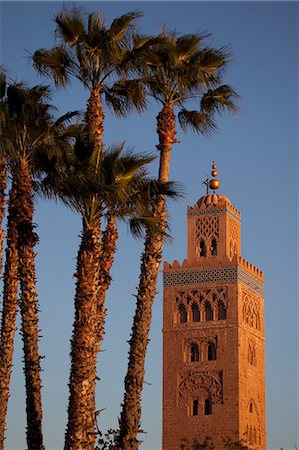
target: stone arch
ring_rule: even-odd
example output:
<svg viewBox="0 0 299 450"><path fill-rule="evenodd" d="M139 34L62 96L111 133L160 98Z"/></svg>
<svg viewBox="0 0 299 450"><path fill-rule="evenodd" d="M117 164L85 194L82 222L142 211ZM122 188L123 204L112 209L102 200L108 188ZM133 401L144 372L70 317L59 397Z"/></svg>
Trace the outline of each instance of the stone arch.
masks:
<svg viewBox="0 0 299 450"><path fill-rule="evenodd" d="M183 403L188 404L188 398L210 398L213 403L222 403L222 385L220 380L208 373L204 372L189 372L187 376L182 380L178 387L178 400L179 404Z"/></svg>
<svg viewBox="0 0 299 450"><path fill-rule="evenodd" d="M226 307L223 301L222 300L218 300L217 305L217 319L220 320L225 320L227 317L227 312Z"/></svg>
<svg viewBox="0 0 299 450"><path fill-rule="evenodd" d="M191 316L192 322L199 322L201 320L201 316L200 309L197 302L195 301L194 300L191 306Z"/></svg>
<svg viewBox="0 0 299 450"><path fill-rule="evenodd" d="M204 304L205 316L205 320L208 321L213 321L214 319L214 313L213 308L210 301L208 300L206 300Z"/></svg>
<svg viewBox="0 0 299 450"><path fill-rule="evenodd" d="M213 256L217 256L218 250L218 238L217 240L216 236L212 235L209 242L210 244L210 255Z"/></svg>

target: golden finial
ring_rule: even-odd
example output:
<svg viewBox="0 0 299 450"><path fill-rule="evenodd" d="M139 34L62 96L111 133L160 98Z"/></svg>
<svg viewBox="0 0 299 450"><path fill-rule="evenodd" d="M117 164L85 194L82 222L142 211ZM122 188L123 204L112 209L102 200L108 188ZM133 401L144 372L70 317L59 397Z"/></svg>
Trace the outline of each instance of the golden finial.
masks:
<svg viewBox="0 0 299 450"><path fill-rule="evenodd" d="M214 190L214 191L218 189L220 186L220 181L214 177L218 176L217 175L217 169L215 161L213 161L212 169L211 174L214 178L209 181L209 185L210 189Z"/></svg>

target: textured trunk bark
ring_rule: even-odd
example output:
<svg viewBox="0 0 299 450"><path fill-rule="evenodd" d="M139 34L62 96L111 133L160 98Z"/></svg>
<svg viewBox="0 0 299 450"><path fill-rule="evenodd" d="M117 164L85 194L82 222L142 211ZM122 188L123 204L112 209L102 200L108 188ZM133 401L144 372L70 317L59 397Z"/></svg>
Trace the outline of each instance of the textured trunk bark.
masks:
<svg viewBox="0 0 299 450"><path fill-rule="evenodd" d="M34 207L32 196L32 185L30 172L27 161L22 161L17 182L18 182L18 194L21 205L19 212L18 223L19 276L21 292L20 295L21 327L24 353L26 397L27 431L26 429L28 449L43 450L42 415L40 363L40 358L38 348L39 333L38 324L38 306L36 288L35 263L35 256L34 247L38 240L37 234L34 231L33 219Z"/></svg>
<svg viewBox="0 0 299 450"><path fill-rule="evenodd" d="M9 196L8 218L7 227L7 238L6 259L4 271L4 282L0 344L0 449L4 450L4 440L6 417L9 394L9 386L11 373L14 344L14 337L16 329L17 306L18 304L17 298L18 284L18 263L17 234L17 225L16 223L19 206L15 179L13 181Z"/></svg>
<svg viewBox="0 0 299 450"><path fill-rule="evenodd" d="M120 419L119 449L124 450L134 450L138 449L140 442L137 438L137 434L140 426L141 412L141 399L145 370L145 360L152 315L152 306L156 292L157 278L160 264L162 260L163 236L155 234L148 230L146 236L144 251L141 260L141 267L137 297L136 309L130 342L128 370L125 379L125 392ZM175 138L175 118L172 107L164 107L157 117L157 130L159 137L159 144L157 147L161 154L159 172L159 180L164 182L168 181L169 176L170 158L172 144L178 142ZM166 201L164 196L160 196L155 206L154 216L161 219L162 227L165 227L165 222L167 218L166 205Z"/></svg>
<svg viewBox="0 0 299 450"><path fill-rule="evenodd" d="M4 235L4 231L2 228L3 220L5 216L5 193L7 185L6 182L7 176L7 172L6 159L3 155L1 156L0 157L0 276L2 272L2 263L3 247Z"/></svg>
<svg viewBox="0 0 299 450"><path fill-rule="evenodd" d="M100 269L99 280L99 290L97 302L98 326L98 339L100 344L103 341L105 332L104 329L106 313L106 309L104 305L107 291L109 289L111 282L111 277L110 273L114 260L116 250L116 246L118 235L116 220L113 216L109 216L105 231L103 233L101 244Z"/></svg>
<svg viewBox="0 0 299 450"><path fill-rule="evenodd" d="M99 348L97 327L98 323L97 300L99 289L98 283L100 267L100 226L98 222L90 226L83 225L82 237L77 259L77 278L75 300L75 317L71 347L71 369L69 386L70 392L68 411L68 422L65 440L65 450L93 450L96 438L95 429L95 395L96 373L96 361Z"/></svg>
<svg viewBox="0 0 299 450"><path fill-rule="evenodd" d="M99 151L98 154L100 158L103 148L103 140L104 128L103 124L104 120L104 115L102 103L100 96L99 90L94 89L91 93L87 103L87 109L85 114L85 118L89 134L95 138L96 144Z"/></svg>

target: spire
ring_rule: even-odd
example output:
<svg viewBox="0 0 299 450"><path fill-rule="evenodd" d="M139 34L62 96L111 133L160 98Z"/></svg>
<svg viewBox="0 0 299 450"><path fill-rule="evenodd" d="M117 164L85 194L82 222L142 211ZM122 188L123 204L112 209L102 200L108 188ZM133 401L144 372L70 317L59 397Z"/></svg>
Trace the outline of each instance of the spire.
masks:
<svg viewBox="0 0 299 450"><path fill-rule="evenodd" d="M217 169L215 161L213 161L212 169L211 174L213 178L209 181L209 185L210 189L214 190L214 193L220 186L220 181L214 177L218 176L217 175Z"/></svg>

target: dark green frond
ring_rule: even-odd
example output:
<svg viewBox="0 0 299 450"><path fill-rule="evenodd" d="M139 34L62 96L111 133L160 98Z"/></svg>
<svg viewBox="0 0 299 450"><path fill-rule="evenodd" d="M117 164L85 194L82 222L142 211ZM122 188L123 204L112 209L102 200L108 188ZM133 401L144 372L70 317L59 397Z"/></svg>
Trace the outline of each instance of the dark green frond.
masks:
<svg viewBox="0 0 299 450"><path fill-rule="evenodd" d="M216 123L213 119L208 113L200 111L190 111L183 109L178 113L178 117L180 125L185 132L189 129L199 134L208 135L217 129Z"/></svg>
<svg viewBox="0 0 299 450"><path fill-rule="evenodd" d="M107 33L110 39L114 40L115 41L119 41L125 37L126 33L131 32L134 30L134 22L137 18L142 17L143 13L135 11L137 12L129 12L123 15L118 18L114 19Z"/></svg>
<svg viewBox="0 0 299 450"><path fill-rule="evenodd" d="M206 94L204 94L201 100L201 110L208 114L216 112L222 112L226 110L234 112L238 110L236 102L239 98L239 96L234 89L227 85L223 85L213 90L208 90Z"/></svg>
<svg viewBox="0 0 299 450"><path fill-rule="evenodd" d="M62 47L55 47L51 49L40 49L35 52L32 58L33 62L33 66L37 69L38 72L49 77L52 77L56 85L60 85L65 86L70 82L69 77L74 65L69 53Z"/></svg>
<svg viewBox="0 0 299 450"><path fill-rule="evenodd" d="M83 10L76 7L71 9L67 9L65 8L56 16L55 21L57 25L56 30L56 35L64 42L71 46L71 47L78 43L79 40L81 39L85 32L85 14Z"/></svg>
<svg viewBox="0 0 299 450"><path fill-rule="evenodd" d="M124 116L130 112L134 107L138 112L144 111L147 105L145 93L145 86L143 77L138 79L120 81L114 84L112 88L106 90L105 94L108 105L113 109L116 114L120 116Z"/></svg>
<svg viewBox="0 0 299 450"><path fill-rule="evenodd" d="M5 71L3 67L4 66L0 66L0 99L3 99L5 97L6 93L6 87L7 85L6 80L6 76Z"/></svg>

